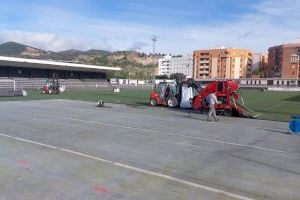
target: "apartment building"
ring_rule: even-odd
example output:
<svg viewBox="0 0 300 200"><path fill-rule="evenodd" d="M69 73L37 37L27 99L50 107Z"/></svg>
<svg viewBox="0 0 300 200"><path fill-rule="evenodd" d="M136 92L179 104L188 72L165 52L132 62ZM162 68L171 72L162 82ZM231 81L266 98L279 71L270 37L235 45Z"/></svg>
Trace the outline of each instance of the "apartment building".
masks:
<svg viewBox="0 0 300 200"><path fill-rule="evenodd" d="M252 71L260 69L258 70L262 71L264 76L263 77L257 76L259 78L266 78L267 71L268 55L267 53L253 53L253 64ZM252 76L253 78L253 75Z"/></svg>
<svg viewBox="0 0 300 200"><path fill-rule="evenodd" d="M188 54L184 55L174 56L165 56L164 58L160 59L159 58L158 67L159 75L166 75L170 76L171 74L180 73L181 73L187 76L188 77L192 77L193 75L193 56Z"/></svg>
<svg viewBox="0 0 300 200"><path fill-rule="evenodd" d="M300 62L300 43L295 43L293 44L285 44L269 48L268 61L268 65L267 69L269 78L300 78L299 68Z"/></svg>
<svg viewBox="0 0 300 200"><path fill-rule="evenodd" d="M193 57L194 56L186 54L188 55L174 56L173 56L170 62L170 70L171 74L180 73L186 75L186 76L191 78L193 75Z"/></svg>
<svg viewBox="0 0 300 200"><path fill-rule="evenodd" d="M164 57L159 59L158 62L158 75L165 75L170 76L171 72L170 67L170 62L172 57L170 56L164 56Z"/></svg>
<svg viewBox="0 0 300 200"><path fill-rule="evenodd" d="M235 79L251 77L252 67L253 63L252 58L253 60L253 55L251 51L246 49L228 48L220 47L220 48L205 50L198 50L194 51L193 57L194 61L193 78L198 79L223 78L231 79Z"/></svg>
<svg viewBox="0 0 300 200"><path fill-rule="evenodd" d="M267 67L268 57L269 56L265 53L253 53L253 70L258 69L262 69Z"/></svg>

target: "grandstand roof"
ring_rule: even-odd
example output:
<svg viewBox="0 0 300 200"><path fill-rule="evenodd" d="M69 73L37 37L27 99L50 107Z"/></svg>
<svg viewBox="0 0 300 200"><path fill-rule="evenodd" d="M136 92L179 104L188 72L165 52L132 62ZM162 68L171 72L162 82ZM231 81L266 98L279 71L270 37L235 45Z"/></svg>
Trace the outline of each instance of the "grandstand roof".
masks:
<svg viewBox="0 0 300 200"><path fill-rule="evenodd" d="M109 67L103 66L89 65L81 64L69 63L53 61L46 60L30 59L11 57L6 57L0 56L0 66L6 66L28 68L48 69L63 70L77 71L92 72L102 72L115 71L119 71L122 69L119 67Z"/></svg>

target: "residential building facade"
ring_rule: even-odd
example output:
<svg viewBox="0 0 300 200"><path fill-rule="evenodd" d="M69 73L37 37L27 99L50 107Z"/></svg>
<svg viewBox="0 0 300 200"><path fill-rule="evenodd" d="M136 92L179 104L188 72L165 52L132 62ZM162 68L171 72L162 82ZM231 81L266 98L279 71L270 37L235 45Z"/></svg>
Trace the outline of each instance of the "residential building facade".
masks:
<svg viewBox="0 0 300 200"><path fill-rule="evenodd" d="M229 79L235 79L251 77L252 67L253 63L252 58L253 60L253 55L251 51L246 49L230 48L226 48L222 47L220 48L205 50L198 50L194 51L193 57L194 61L193 78L198 79L224 78Z"/></svg>
<svg viewBox="0 0 300 200"><path fill-rule="evenodd" d="M268 56L266 53L253 53L253 70L263 68L267 66Z"/></svg>
<svg viewBox="0 0 300 200"><path fill-rule="evenodd" d="M170 76L171 73L170 68L170 62L172 57L170 56L164 56L164 57L159 59L158 62L158 75L165 75Z"/></svg>
<svg viewBox="0 0 300 200"><path fill-rule="evenodd" d="M193 56L191 55L184 55L180 56L176 56L172 57L171 61L170 62L170 70L171 74L180 73L186 75L187 77L192 78L193 74Z"/></svg>
<svg viewBox="0 0 300 200"><path fill-rule="evenodd" d="M300 78L299 67L300 69L300 43L295 43L293 44L285 44L269 48L267 73L269 78Z"/></svg>
<svg viewBox="0 0 300 200"><path fill-rule="evenodd" d="M264 53L253 53L253 63L252 72L257 71L255 72L259 72L259 74L252 73L252 78L266 78L267 74L267 68L268 58L268 54Z"/></svg>
<svg viewBox="0 0 300 200"><path fill-rule="evenodd" d="M193 75L193 56L191 55L185 54L187 55L173 56L165 56L164 58L160 59L159 60L158 65L158 69L159 75L166 75L170 76L171 74L180 73L181 73L187 76L188 77L192 77Z"/></svg>

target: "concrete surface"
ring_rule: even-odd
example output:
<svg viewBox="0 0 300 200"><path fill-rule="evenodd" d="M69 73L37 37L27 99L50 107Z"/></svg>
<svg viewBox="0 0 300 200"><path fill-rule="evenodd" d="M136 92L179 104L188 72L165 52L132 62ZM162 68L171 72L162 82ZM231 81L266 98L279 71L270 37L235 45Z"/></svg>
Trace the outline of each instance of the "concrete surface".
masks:
<svg viewBox="0 0 300 200"><path fill-rule="evenodd" d="M295 200L300 198L300 136L283 134L287 131L287 123L235 118L222 118L218 123L205 121L206 116L181 110L171 110L161 107L146 107L142 106L134 107L110 104L108 108L96 108L96 103L64 100L48 100L50 101L0 102L0 199L126 199L130 200L151 199L215 199L219 200L236 199L284 199Z"/></svg>

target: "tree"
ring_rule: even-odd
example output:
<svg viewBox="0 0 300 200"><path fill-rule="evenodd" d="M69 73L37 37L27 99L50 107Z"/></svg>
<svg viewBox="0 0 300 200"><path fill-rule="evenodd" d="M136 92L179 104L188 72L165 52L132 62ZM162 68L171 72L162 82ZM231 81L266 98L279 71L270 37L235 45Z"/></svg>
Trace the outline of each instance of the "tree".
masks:
<svg viewBox="0 0 300 200"><path fill-rule="evenodd" d="M157 79L168 79L170 78L166 75L158 75L154 77Z"/></svg>
<svg viewBox="0 0 300 200"><path fill-rule="evenodd" d="M170 75L170 79L174 79L178 82L182 82L186 77L187 76L181 73L175 73Z"/></svg>
<svg viewBox="0 0 300 200"><path fill-rule="evenodd" d="M252 71L252 74L255 75L259 75L261 79L262 78L266 78L267 76L267 75L264 69L261 67L262 68L258 68Z"/></svg>
<svg viewBox="0 0 300 200"><path fill-rule="evenodd" d="M102 65L107 66L109 64L109 60L108 60L107 56L99 56L101 57L96 57L93 59L91 64L98 65Z"/></svg>

